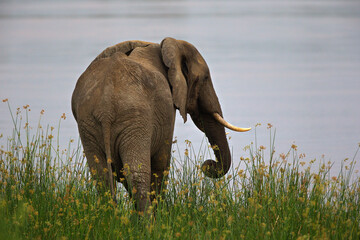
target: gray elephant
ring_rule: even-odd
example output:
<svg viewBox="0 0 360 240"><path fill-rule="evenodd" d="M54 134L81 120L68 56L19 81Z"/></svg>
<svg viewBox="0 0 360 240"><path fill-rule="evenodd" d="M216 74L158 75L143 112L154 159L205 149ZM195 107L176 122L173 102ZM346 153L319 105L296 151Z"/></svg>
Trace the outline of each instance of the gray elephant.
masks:
<svg viewBox="0 0 360 240"><path fill-rule="evenodd" d="M195 47L188 42L171 38L165 38L160 44L140 41L127 41L108 48L98 55L78 80L72 96L72 111L77 122L80 136L89 167L93 176L98 179L99 186L110 191L116 202L114 188L115 180L122 182L132 198L138 211L144 211L155 196L149 196L149 192L155 191L157 195L163 187L164 171L169 170L175 117L175 112L177 108L186 123L188 113L199 129L205 133L211 145L215 146L214 151L217 161L207 159L202 166L202 170L205 175L212 178L220 178L228 172L231 164L231 156L226 137L224 126L235 131L247 131L251 128L237 128L226 122L222 117L222 110L213 86L207 64Z"/></svg>

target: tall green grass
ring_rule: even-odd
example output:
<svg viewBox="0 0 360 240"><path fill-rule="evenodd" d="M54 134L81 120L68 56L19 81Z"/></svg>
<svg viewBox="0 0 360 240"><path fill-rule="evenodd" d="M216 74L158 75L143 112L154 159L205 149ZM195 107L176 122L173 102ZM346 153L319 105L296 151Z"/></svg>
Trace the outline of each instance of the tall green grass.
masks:
<svg viewBox="0 0 360 240"><path fill-rule="evenodd" d="M217 180L207 178L201 173L200 166L210 150L205 142L201 149L195 150L190 141L186 141L186 150L179 150L174 143L172 162L163 196L158 198L148 210L156 209L153 214L143 218L134 210L133 205L123 188L119 184L117 193L118 205L114 204L109 193L98 193L95 188L95 182L91 180L80 144L70 140L68 148L62 151L54 139L60 130L52 127L41 127L40 120L37 127L30 128L28 118L29 109L26 105L23 110L18 109L16 113L11 115L14 125L13 135L8 137L0 151L0 239L320 239L360 239L360 179L354 176L354 161L345 162L340 172L335 176L329 174L330 164L321 164L317 171L312 170L315 160L308 161L303 154L298 154L296 145L290 146L288 152L277 156L274 152L274 131L269 124L269 147L258 146L256 141L245 147L248 157L242 158L239 166L234 166L226 176Z"/></svg>

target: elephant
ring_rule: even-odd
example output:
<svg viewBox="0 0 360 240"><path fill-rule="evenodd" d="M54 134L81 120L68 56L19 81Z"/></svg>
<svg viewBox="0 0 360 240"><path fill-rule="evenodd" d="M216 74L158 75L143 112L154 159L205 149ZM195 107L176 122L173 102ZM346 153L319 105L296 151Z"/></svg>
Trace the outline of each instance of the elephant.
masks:
<svg viewBox="0 0 360 240"><path fill-rule="evenodd" d="M201 168L205 176L212 178L220 178L228 172L231 164L231 156L224 127L237 131L247 131L251 129L235 127L224 120L220 104L213 86L208 66L204 59L195 47L188 42L167 37L160 44L142 41L126 41L107 48L96 57L78 79L73 93L71 102L73 115L77 123L80 137L92 177L97 179L98 185L110 192L115 202L115 191L116 181L122 183L134 201L136 210L144 213L155 197L161 194L160 190L165 188L163 181L170 166L171 152L176 111L179 110L181 116L186 123L188 113L195 124L207 137L214 150L216 161L209 159L202 164Z"/></svg>

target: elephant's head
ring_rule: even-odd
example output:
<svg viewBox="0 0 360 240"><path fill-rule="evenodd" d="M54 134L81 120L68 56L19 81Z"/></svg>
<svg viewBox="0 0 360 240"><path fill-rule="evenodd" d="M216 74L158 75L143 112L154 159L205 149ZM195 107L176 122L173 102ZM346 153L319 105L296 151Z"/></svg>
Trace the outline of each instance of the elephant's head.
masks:
<svg viewBox="0 0 360 240"><path fill-rule="evenodd" d="M241 128L235 127L224 120L222 116L222 112L219 101L214 89L207 64L201 55L193 45L185 41L169 38L165 38L161 44L161 49L163 61L168 68L168 77L172 90L173 100L176 107L179 111L185 122L187 119L187 113L189 113L193 121L200 130L204 132L213 148L217 161L211 160L206 160L202 166L202 170L207 177L218 178L224 176L229 170L231 163L231 156L225 132L225 127L237 131L247 131L251 128Z"/></svg>

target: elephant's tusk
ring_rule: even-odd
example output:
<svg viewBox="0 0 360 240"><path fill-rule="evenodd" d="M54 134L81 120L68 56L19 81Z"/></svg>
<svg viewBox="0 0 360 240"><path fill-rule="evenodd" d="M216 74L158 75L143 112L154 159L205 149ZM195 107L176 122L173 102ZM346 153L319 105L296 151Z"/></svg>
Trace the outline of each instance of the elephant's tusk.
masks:
<svg viewBox="0 0 360 240"><path fill-rule="evenodd" d="M242 128L234 126L231 124L227 122L217 113L213 113L213 117L221 124L225 127L231 130L239 132L245 132L251 130L251 128Z"/></svg>

